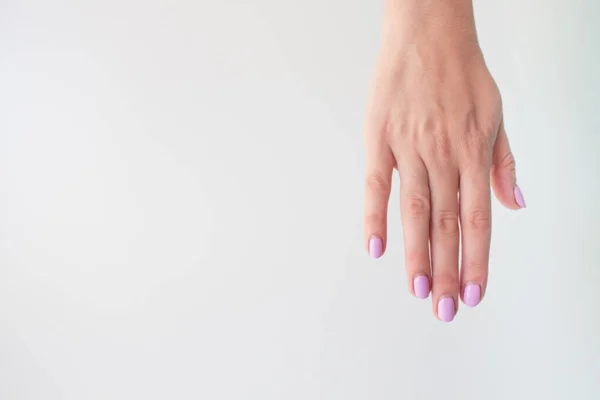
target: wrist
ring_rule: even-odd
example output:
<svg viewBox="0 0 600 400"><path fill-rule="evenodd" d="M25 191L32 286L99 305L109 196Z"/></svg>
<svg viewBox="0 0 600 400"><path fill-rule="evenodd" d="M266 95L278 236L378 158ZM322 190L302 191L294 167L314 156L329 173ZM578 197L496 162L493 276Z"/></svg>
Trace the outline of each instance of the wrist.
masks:
<svg viewBox="0 0 600 400"><path fill-rule="evenodd" d="M473 10L472 0L385 0L384 27L385 36L409 38L426 38L445 45L452 43L477 44L477 38Z"/></svg>

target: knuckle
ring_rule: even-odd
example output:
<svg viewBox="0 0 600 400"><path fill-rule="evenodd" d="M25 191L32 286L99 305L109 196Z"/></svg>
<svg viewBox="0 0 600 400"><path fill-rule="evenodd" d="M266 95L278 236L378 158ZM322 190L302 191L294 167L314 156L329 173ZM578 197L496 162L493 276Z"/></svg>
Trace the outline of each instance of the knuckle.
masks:
<svg viewBox="0 0 600 400"><path fill-rule="evenodd" d="M450 163L452 159L452 147L450 137L446 131L436 131L433 136L434 136L435 155L439 163L446 165Z"/></svg>
<svg viewBox="0 0 600 400"><path fill-rule="evenodd" d="M429 256L428 252L425 252L413 250L406 252L405 258L407 269L416 271L417 270L426 269L428 270L430 266L429 260Z"/></svg>
<svg viewBox="0 0 600 400"><path fill-rule="evenodd" d="M406 122L403 118L399 118L395 117L396 118L388 118L388 119L383 130L384 138L390 142L399 141L402 135L402 134L406 129Z"/></svg>
<svg viewBox="0 0 600 400"><path fill-rule="evenodd" d="M461 149L461 153L464 159L467 163L464 167L468 168L473 167L478 168L482 167L489 168L491 164L492 157L493 141L492 135L480 130L472 130L465 134Z"/></svg>
<svg viewBox="0 0 600 400"><path fill-rule="evenodd" d="M450 211L441 211L436 214L434 222L434 230L440 234L446 236L454 236L458 235L459 231L458 221L458 217L457 213Z"/></svg>
<svg viewBox="0 0 600 400"><path fill-rule="evenodd" d="M488 266L487 262L479 260L468 259L462 262L461 267L467 272L469 277L469 281L482 282L486 280L487 276Z"/></svg>
<svg viewBox="0 0 600 400"><path fill-rule="evenodd" d="M499 163L500 168L507 169L513 171L515 170L515 163L516 165L515 159L513 153L509 151L508 153L503 156L502 157Z"/></svg>
<svg viewBox="0 0 600 400"><path fill-rule="evenodd" d="M477 231L486 232L491 230L491 217L489 212L479 210L475 210L468 213L466 220L467 225L468 229Z"/></svg>
<svg viewBox="0 0 600 400"><path fill-rule="evenodd" d="M492 145L492 136L487 130L471 129L465 136L465 146L467 151L471 154L476 154L484 152L486 153L491 151Z"/></svg>
<svg viewBox="0 0 600 400"><path fill-rule="evenodd" d="M378 194L386 196L390 194L391 186L390 180L385 177L382 173L377 172L373 172L368 175L366 179L366 186L369 191Z"/></svg>
<svg viewBox="0 0 600 400"><path fill-rule="evenodd" d="M457 292L459 283L459 277L457 272L452 272L448 270L436 271L434 268L434 272L432 278L432 284L437 292Z"/></svg>
<svg viewBox="0 0 600 400"><path fill-rule="evenodd" d="M429 217L430 213L430 204L429 199L423 196L417 195L411 195L406 198L405 203L405 211L408 216L412 218L418 218Z"/></svg>
<svg viewBox="0 0 600 400"><path fill-rule="evenodd" d="M383 214L374 212L376 213L369 213L365 215L364 220L365 226L374 227L380 227L385 225L387 221L387 217Z"/></svg>

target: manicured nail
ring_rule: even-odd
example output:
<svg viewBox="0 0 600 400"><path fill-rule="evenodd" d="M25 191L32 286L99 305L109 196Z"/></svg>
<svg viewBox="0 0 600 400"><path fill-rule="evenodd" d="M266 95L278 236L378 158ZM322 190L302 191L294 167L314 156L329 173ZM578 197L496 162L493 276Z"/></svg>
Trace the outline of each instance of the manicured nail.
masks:
<svg viewBox="0 0 600 400"><path fill-rule="evenodd" d="M369 253L372 257L376 259L381 257L383 253L383 244L382 240L378 237L375 236L370 239L369 244Z"/></svg>
<svg viewBox="0 0 600 400"><path fill-rule="evenodd" d="M413 284L414 282L414 290L416 297L420 298L421 299L426 299L429 295L430 289L429 280L428 276L422 275L415 278Z"/></svg>
<svg viewBox="0 0 600 400"><path fill-rule="evenodd" d="M446 322L450 322L454 319L455 313L455 309L454 298L443 298L439 300L438 305L438 315L441 321Z"/></svg>
<svg viewBox="0 0 600 400"><path fill-rule="evenodd" d="M479 285L475 284L469 284L464 288L463 299L465 304L470 307L474 307L480 303L481 297L481 289Z"/></svg>
<svg viewBox="0 0 600 400"><path fill-rule="evenodd" d="M518 185L515 185L514 192L515 200L520 207L522 208L526 208L526 204L522 193Z"/></svg>

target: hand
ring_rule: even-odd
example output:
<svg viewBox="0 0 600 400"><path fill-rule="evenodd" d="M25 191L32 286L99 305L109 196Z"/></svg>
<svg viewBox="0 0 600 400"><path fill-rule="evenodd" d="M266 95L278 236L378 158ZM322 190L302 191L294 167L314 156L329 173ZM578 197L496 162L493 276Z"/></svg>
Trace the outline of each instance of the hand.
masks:
<svg viewBox="0 0 600 400"><path fill-rule="evenodd" d="M419 298L427 298L431 288L434 313L440 320L450 322L456 314L459 294L465 304L475 307L481 300L486 290L491 229L490 183L500 203L511 209L524 208L525 204L515 179L515 164L504 128L500 93L485 63L477 41L470 0L443 2L428 0L389 0L386 6L383 41L377 62L367 114L365 132L367 159L365 217L365 242L372 257L379 258L387 246L386 235L387 211L393 168L399 171L401 184L400 193L407 275L410 291ZM459 273L459 242L462 247Z"/></svg>

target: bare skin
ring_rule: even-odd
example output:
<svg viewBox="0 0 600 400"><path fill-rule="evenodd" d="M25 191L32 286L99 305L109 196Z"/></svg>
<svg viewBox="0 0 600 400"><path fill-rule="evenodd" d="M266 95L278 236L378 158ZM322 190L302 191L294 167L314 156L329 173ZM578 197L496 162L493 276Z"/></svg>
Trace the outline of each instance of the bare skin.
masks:
<svg viewBox="0 0 600 400"><path fill-rule="evenodd" d="M503 206L516 210L526 206L516 182L514 160L504 128L501 95L485 63L477 39L471 0L386 0L383 39L375 70L365 124L365 140L367 156L365 216L365 243L370 254L378 259L386 250L387 211L393 170L398 170L401 183L400 193L407 276L411 294L425 299L431 291L434 316L449 323L458 310L458 298L471 307L478 305L486 291L491 231L491 205L490 186ZM462 257L459 261L459 245Z"/></svg>

